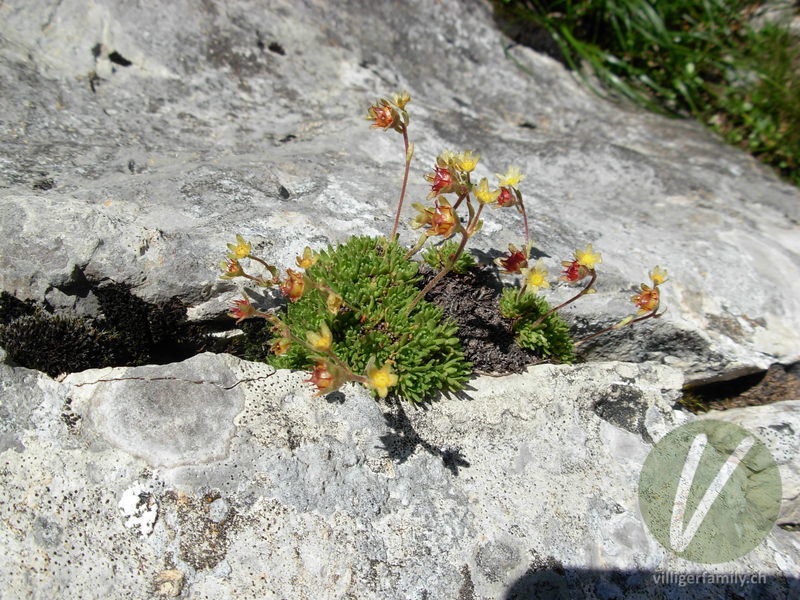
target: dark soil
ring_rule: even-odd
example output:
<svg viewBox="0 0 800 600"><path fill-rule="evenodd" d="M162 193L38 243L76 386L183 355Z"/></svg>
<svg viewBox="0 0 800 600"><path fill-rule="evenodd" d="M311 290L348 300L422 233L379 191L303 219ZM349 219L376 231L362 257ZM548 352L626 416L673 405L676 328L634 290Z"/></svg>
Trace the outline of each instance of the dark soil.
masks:
<svg viewBox="0 0 800 600"><path fill-rule="evenodd" d="M757 373L726 382L708 384L688 389L681 403L694 412L704 412L708 410L722 410L739 407L762 405L780 401L800 399L800 364L787 366L775 363L765 372Z"/></svg>
<svg viewBox="0 0 800 600"><path fill-rule="evenodd" d="M426 299L440 307L446 316L454 320L459 328L457 335L462 343L466 358L477 372L493 374L519 373L538 358L533 353L520 347L516 344L509 320L502 317L499 311L499 300L503 286L495 272L488 267L478 266L470 269L464 274L449 273L426 295ZM426 284L434 274L424 267L420 269L424 278L422 284Z"/></svg>

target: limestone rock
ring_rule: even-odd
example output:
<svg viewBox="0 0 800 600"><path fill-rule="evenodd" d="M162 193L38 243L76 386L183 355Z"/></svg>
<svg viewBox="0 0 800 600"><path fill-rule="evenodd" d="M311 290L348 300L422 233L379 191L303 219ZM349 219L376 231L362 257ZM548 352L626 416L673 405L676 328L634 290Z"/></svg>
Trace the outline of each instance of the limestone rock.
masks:
<svg viewBox="0 0 800 600"><path fill-rule="evenodd" d="M163 597L179 597L183 586L183 574L179 571L175 569L168 569L161 572L156 580L156 594Z"/></svg>
<svg viewBox="0 0 800 600"><path fill-rule="evenodd" d="M587 347L589 357L637 361L536 367L519 376L475 379L466 394L421 409L377 403L357 386L327 398L312 398L301 375L221 355L200 355L179 364L85 371L56 381L39 373L0 364L0 542L5 552L0 588L11 597L114 597L428 599L521 599L546 589L554 597L708 597L712 589L655 583L652 574L695 572L695 566L672 557L646 532L637 504L638 471L653 442L690 416L672 409L684 380L727 377L800 357L799 192L690 121L670 120L596 98L552 59L509 44L492 19L488 2L465 1L351 2L218 0L127 3L110 0L13 0L0 7L0 289L87 315L96 310L89 283L111 280L129 283L147 301L182 296L195 319L217 318L237 288L217 279L217 265L236 232L253 241L255 252L286 268L302 250L353 236L388 234L401 179L402 151L398 136L370 130L362 117L375 98L406 88L413 94L411 138L417 143L408 201L427 195L422 177L442 148L481 150L477 176L490 176L514 163L522 169L533 237L551 268L589 241L604 253L599 291L571 312L578 334L618 321L629 309L627 298L655 263L670 270L664 318L639 329L624 329ZM752 554L709 571L765 574L768 582L753 589L750 599L799 597L797 532L776 528ZM796 476L793 404L728 413L773 442L784 473ZM473 250L486 263L522 235L514 211L490 211Z"/></svg>
<svg viewBox="0 0 800 600"><path fill-rule="evenodd" d="M167 372L159 366L90 370L68 376L65 381L76 389L71 396L73 410L90 413L93 430L114 445L143 458L154 467L174 467L185 463L198 464L226 456L228 443L234 432L233 418L241 411L243 399L238 380L223 371L222 377L214 377L214 366L235 360L229 355L201 354L184 363L179 363ZM210 366L209 373L205 369L206 364ZM91 405L90 411L83 405Z"/></svg>
<svg viewBox="0 0 800 600"><path fill-rule="evenodd" d="M417 144L409 200L420 200L427 192L422 178L440 149L476 148L485 156L476 174L489 176L515 163L527 174L524 186L534 239L551 267L590 241L604 253L599 293L571 311L579 334L619 321L629 310L628 298L655 263L671 271L664 299L670 311L658 322L603 338L587 348L590 358L662 362L682 369L693 380L728 377L800 358L800 261L797 240L800 193L738 150L724 145L696 123L665 118L601 100L580 86L558 62L522 47L511 47L493 20L488 3L447 1L392 2L377 12L372 2L330 3L307 1L122 3L109 0L30 0L0 4L0 111L0 289L84 312L95 310L87 281L124 280L149 301L179 295L193 305L192 318L217 317L236 288L215 278L226 244L238 232L253 240L256 252L286 268L306 244L316 247L359 233L388 234L401 179L402 151L399 136L370 130L363 118L367 106L381 95L407 88L413 96L411 136ZM491 211L473 249L487 263L511 242L521 245L520 221L514 211Z"/></svg>
<svg viewBox="0 0 800 600"><path fill-rule="evenodd" d="M766 405L735 408L722 411L713 410L701 415L701 418L719 420L733 423L753 432L767 447L780 468L783 497L781 512L777 523L798 527L800 523L800 445L798 441L800 433L800 400L790 400Z"/></svg>
<svg viewBox="0 0 800 600"><path fill-rule="evenodd" d="M208 353L177 364L154 367L87 371L57 382L25 369L0 366L8 440L1 458L0 540L6 556L0 582L10 597L150 598L154 594L164 597L346 599L466 598L476 600L527 598L550 589L554 598L581 597L589 589L599 597L709 597L710 588L655 583L653 575L696 573L698 566L672 557L647 533L637 506L638 473L653 442L692 416L672 409L684 382L680 372L667 366L614 363L534 367L520 376L476 378L465 394L420 408L376 402L359 386L325 398L313 397L301 374ZM741 559L705 569L717 573L761 573L766 581L750 590L761 599L796 596L800 542L796 534L776 527L763 544ZM114 416L131 429L124 437L107 418L114 399ZM140 518L133 528L123 506L131 507ZM719 586L713 593L741 592L741 587ZM160 439L167 430L174 439L168 445ZM140 527L147 510L157 514Z"/></svg>

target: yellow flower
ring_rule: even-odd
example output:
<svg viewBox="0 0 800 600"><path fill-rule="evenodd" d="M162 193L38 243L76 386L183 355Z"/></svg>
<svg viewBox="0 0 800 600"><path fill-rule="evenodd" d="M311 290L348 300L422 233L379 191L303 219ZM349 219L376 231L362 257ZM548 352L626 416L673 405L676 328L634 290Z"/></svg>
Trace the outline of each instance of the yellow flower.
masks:
<svg viewBox="0 0 800 600"><path fill-rule="evenodd" d="M236 236L237 244L226 244L230 252L228 255L230 259L242 259L248 257L251 251L251 244L245 241L241 235L237 234Z"/></svg>
<svg viewBox="0 0 800 600"><path fill-rule="evenodd" d="M400 94L393 94L393 102L398 108L402 110L405 106L411 99L410 94L406 91L404 91Z"/></svg>
<svg viewBox="0 0 800 600"><path fill-rule="evenodd" d="M657 266L648 273L655 287L664 283L667 279L667 269L662 269L658 266Z"/></svg>
<svg viewBox="0 0 800 600"><path fill-rule="evenodd" d="M392 370L391 365L388 361L379 369L374 366L374 356L369 361L366 368L367 384L370 388L376 390L381 398L385 398L388 393L388 388L395 386L398 381L398 376Z"/></svg>
<svg viewBox="0 0 800 600"><path fill-rule="evenodd" d="M326 301L326 305L327 309L332 315L337 315L343 304L343 298L339 295L331 291L328 295Z"/></svg>
<svg viewBox="0 0 800 600"><path fill-rule="evenodd" d="M544 264L543 259L539 258L532 269L524 269L523 273L526 277L526 286L537 290L540 288L549 288L551 283L547 280L548 272Z"/></svg>
<svg viewBox="0 0 800 600"><path fill-rule="evenodd" d="M326 352L331 349L332 338L332 334L326 323L323 323L318 333L311 331L306 331L306 338L314 350L321 352Z"/></svg>
<svg viewBox="0 0 800 600"><path fill-rule="evenodd" d="M444 168L455 164L457 154L449 150L443 150L437 157L436 162L437 166Z"/></svg>
<svg viewBox="0 0 800 600"><path fill-rule="evenodd" d="M462 171L466 173L472 172L477 165L480 159L480 154L478 153L473 154L473 151L467 150L456 156L456 166Z"/></svg>
<svg viewBox="0 0 800 600"><path fill-rule="evenodd" d="M306 246L303 253L302 257L296 257L296 263L299 267L303 269L307 269L312 266L316 263L318 259L318 255L311 250L310 247Z"/></svg>
<svg viewBox="0 0 800 600"><path fill-rule="evenodd" d="M596 264L602 263L602 256L598 253L594 253L592 244L588 244L583 251L576 250L574 254L576 262L590 270L594 269Z"/></svg>
<svg viewBox="0 0 800 600"><path fill-rule="evenodd" d="M490 204L497 201L501 190L490 190L487 178L482 178L474 191L477 200L484 204Z"/></svg>
<svg viewBox="0 0 800 600"><path fill-rule="evenodd" d="M502 187L511 187L516 189L520 183L525 177L516 166L509 166L505 174L496 174L499 181L499 185Z"/></svg>
<svg viewBox="0 0 800 600"><path fill-rule="evenodd" d="M284 337L282 337L275 340L271 345L271 350L274 354L279 356L287 353L289 349L291 344L291 340Z"/></svg>

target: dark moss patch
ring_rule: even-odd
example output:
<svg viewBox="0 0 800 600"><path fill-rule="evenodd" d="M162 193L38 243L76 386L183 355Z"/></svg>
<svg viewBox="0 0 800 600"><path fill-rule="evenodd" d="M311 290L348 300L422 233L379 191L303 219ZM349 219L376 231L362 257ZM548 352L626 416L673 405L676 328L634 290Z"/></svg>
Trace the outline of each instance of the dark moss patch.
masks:
<svg viewBox="0 0 800 600"><path fill-rule="evenodd" d="M40 311L32 315L25 315L0 328L0 346L4 347L12 361L25 367L42 371L53 377L61 373L79 371L116 362L113 350L114 344L107 334L95 328L85 320L60 317Z"/></svg>
<svg viewBox="0 0 800 600"><path fill-rule="evenodd" d="M151 363L161 364L183 360L207 349L210 345L207 334L197 325L188 323L186 317L186 306L177 297L160 304L151 304L133 295L128 287L121 284L112 284L94 288L94 294L98 299L103 315L102 325L112 331L118 341L117 347L118 361L132 365Z"/></svg>
<svg viewBox="0 0 800 600"><path fill-rule="evenodd" d="M37 307L35 303L29 300L21 300L4 291L0 293L0 325L7 325L12 321L20 317L33 314L37 311Z"/></svg>
<svg viewBox="0 0 800 600"><path fill-rule="evenodd" d="M251 319L242 322L237 326L242 333L220 343L225 345L223 351L246 360L264 362L270 353L270 348L274 335L271 331L269 323L261 319Z"/></svg>
<svg viewBox="0 0 800 600"><path fill-rule="evenodd" d="M186 322L186 307L177 298L161 304L148 303L132 294L129 288L119 283L101 286L92 286L92 290L99 302L102 314L96 318L75 318L52 314L45 308L29 301L22 301L4 292L0 296L0 343L13 363L44 372L51 376L105 366L132 366L144 364L161 364L183 360L211 348L211 339L201 326Z"/></svg>

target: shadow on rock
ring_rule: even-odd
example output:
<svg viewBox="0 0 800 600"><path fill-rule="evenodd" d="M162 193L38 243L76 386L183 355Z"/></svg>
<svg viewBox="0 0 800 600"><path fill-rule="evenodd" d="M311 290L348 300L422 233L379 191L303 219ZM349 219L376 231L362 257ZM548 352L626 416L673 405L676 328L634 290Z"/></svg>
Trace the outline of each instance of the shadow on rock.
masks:
<svg viewBox="0 0 800 600"><path fill-rule="evenodd" d="M459 468L471 466L458 448L448 447L437 448L422 438L413 427L402 405L398 401L395 412L384 412L384 418L387 425L392 431L380 437L383 448L391 459L401 463L405 462L416 450L418 446L430 454L441 459L445 467L456 477L459 473Z"/></svg>
<svg viewBox="0 0 800 600"><path fill-rule="evenodd" d="M718 598L722 600L786 600L800 597L800 579L766 574L734 572L726 573L711 573L703 570L703 565L697 565L697 571L692 573L571 569L551 560L546 564L532 565L526 573L516 581L503 597L503 600L571 600L577 598L601 598L607 600L634 598L645 598L677 600L701 598Z"/></svg>

